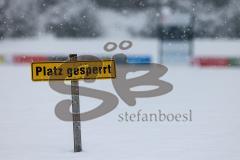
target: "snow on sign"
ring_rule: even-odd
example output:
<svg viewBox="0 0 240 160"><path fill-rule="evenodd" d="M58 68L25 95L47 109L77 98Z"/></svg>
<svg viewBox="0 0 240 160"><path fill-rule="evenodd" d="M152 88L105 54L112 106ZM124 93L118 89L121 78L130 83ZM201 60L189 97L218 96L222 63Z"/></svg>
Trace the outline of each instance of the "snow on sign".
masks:
<svg viewBox="0 0 240 160"><path fill-rule="evenodd" d="M35 81L49 81L54 80L70 80L91 79L100 79L115 78L116 76L115 61L113 60L105 60L99 61L101 60L97 61L77 61L69 62L71 61L61 62L33 62L31 67L32 69L32 80Z"/></svg>

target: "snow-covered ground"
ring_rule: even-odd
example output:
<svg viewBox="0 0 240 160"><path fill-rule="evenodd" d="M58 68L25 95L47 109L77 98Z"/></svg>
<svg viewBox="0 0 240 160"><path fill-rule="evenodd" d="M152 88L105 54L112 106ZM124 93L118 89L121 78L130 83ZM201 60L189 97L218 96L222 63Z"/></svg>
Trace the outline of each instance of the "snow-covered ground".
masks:
<svg viewBox="0 0 240 160"><path fill-rule="evenodd" d="M44 160L64 160L68 159L75 160L121 160L125 159L148 160L218 160L239 160L240 156L240 150L239 146L240 138L240 119L239 114L240 108L239 93L240 87L239 82L240 78L239 69L208 68L206 69L185 67L181 66L166 66L170 69L161 79L165 80L171 83L174 87L173 91L166 95L159 97L137 99L137 105L134 107L129 107L120 98L120 103L116 109L103 117L90 121L82 122L83 153L73 153L73 142L72 123L59 120L54 113L55 104L64 99L70 99L70 95L62 95L50 89L48 82L31 82L30 66L19 66L1 65L0 70L1 77L0 84L0 159L7 160ZM119 122L118 114L126 112L133 113L141 109L144 112L155 112L160 109L166 113L183 113L192 110L192 122ZM99 80L92 84L87 84L82 82L79 84L108 91L116 95L110 80ZM81 111L85 111L100 103L93 99L89 99L85 97L81 97Z"/></svg>
<svg viewBox="0 0 240 160"><path fill-rule="evenodd" d="M199 39L194 42L194 56L197 57L240 57L240 43L239 39L218 39L214 40L208 39Z"/></svg>

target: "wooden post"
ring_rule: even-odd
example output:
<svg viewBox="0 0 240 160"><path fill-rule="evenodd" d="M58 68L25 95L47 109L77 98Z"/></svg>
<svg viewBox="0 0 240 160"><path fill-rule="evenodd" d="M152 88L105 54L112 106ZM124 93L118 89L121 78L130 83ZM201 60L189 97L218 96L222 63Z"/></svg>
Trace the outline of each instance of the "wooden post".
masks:
<svg viewBox="0 0 240 160"><path fill-rule="evenodd" d="M74 145L74 152L81 152L82 150L81 133L80 113L79 93L79 85L77 80L72 80L71 83L71 88L72 100L72 104L73 122L73 127ZM77 55L75 54L71 54L70 56L69 54L70 61L77 61Z"/></svg>

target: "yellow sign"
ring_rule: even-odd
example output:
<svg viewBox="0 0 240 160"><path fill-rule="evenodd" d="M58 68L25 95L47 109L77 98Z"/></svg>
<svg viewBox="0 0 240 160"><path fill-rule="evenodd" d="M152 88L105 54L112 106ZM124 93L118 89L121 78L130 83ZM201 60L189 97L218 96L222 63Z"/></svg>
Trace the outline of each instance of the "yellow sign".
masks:
<svg viewBox="0 0 240 160"><path fill-rule="evenodd" d="M66 80L70 80L91 79L99 79L116 78L116 74L115 61L113 60L105 60L101 61L90 61L60 62L36 62L32 63L31 67L32 71L32 80L35 81L45 81Z"/></svg>

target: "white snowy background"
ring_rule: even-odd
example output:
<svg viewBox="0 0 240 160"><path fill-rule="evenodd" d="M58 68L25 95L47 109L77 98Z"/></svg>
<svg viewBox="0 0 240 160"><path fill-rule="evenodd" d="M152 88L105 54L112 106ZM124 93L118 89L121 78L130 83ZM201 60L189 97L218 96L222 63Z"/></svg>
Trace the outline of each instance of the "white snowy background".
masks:
<svg viewBox="0 0 240 160"><path fill-rule="evenodd" d="M47 82L36 83L31 81L30 72L30 66L0 66L1 77L0 126L0 155L1 159L9 160L18 159L55 159L120 159L159 159L172 160L177 159L184 160L199 159L238 160L240 156L240 151L238 145L240 140L239 133L240 131L239 104L238 92L240 88L239 81L239 69L221 69L217 68L207 69L178 66L168 66L169 71L162 79L167 81L173 84L174 90L170 93L160 97L137 99L137 105L134 107L127 106L121 99L117 109L103 117L87 122L82 122L83 153L73 153L73 140L72 123L59 120L54 113L55 105L60 101L64 99L71 99L70 95L62 95L50 89ZM184 113L191 109L193 113L193 122L119 122L118 114L125 112L133 113L140 109L145 112L155 112L159 109L166 113ZM100 80L92 84L87 84L80 82L81 85L108 91L116 95L110 80ZM100 103L92 98L80 97L82 111L86 111Z"/></svg>
<svg viewBox="0 0 240 160"><path fill-rule="evenodd" d="M97 119L82 123L82 130L83 152L79 153L73 153L73 134L72 123L59 120L55 115L54 110L57 103L62 100L71 98L71 95L62 95L52 90L47 82L32 82L30 65L0 64L0 160L64 160L68 159L77 160L160 160L240 160L240 119L239 115L240 107L239 95L240 85L239 86L240 76L238 67L214 67L206 68L194 67L185 62L180 64L165 63L169 70L161 79L173 84L174 89L169 93L160 97L144 98L138 98L136 106L130 107L118 97L120 102L115 110L104 116ZM59 53L67 55L71 53L101 53L110 55L123 52L119 49L111 53L105 53L102 46L109 41L114 41L118 43L126 39L131 40L135 43L132 48L128 50L125 54L148 54L158 61L159 41L155 38L149 38L137 36L147 27L155 27L150 24L156 23L148 16L159 17L159 13L149 10L130 12L124 9L120 12L115 10L98 8L95 3L90 5L90 15L94 14L97 18L95 23L100 25L96 28L101 30L101 36L93 39L57 38L51 30L58 23L61 31L61 22L76 17L76 13L80 13L91 2L85 1L79 2L75 0L67 1L61 1L52 8L46 8L43 13L30 6L39 1L22 0L9 0L9 7L0 7L0 11L7 14L0 14L1 25L0 30L1 35L0 48L0 54L10 59L12 55L25 54L45 54L54 55ZM217 9L211 3L205 8L203 4L207 2L203 0L197 6L192 8L191 0L185 0L180 3L175 1L176 5L183 10L187 8L196 11L199 33L208 34L216 39L195 39L195 45L194 56L240 56L239 39L229 39L223 36L235 36L234 26L226 26L232 18L239 14L239 1L235 0L227 1L228 3ZM125 112L134 113L141 109L145 112L155 112L160 109L166 113L184 113L192 110L193 122L118 122L118 114ZM107 91L117 95L110 80L99 80L91 84L80 81L80 85ZM100 102L91 98L80 97L81 110L86 111L97 106ZM182 51L185 45L177 45L173 48L170 43L170 49L177 53ZM0 0L0 6L5 5L7 1ZM21 23L14 26L20 16ZM93 31L91 36L96 36L97 32ZM20 24L28 23L24 28ZM44 9L45 4L40 2ZM225 23L225 28L221 25Z"/></svg>

